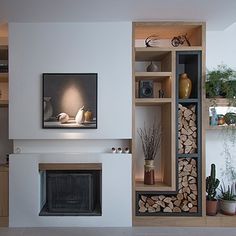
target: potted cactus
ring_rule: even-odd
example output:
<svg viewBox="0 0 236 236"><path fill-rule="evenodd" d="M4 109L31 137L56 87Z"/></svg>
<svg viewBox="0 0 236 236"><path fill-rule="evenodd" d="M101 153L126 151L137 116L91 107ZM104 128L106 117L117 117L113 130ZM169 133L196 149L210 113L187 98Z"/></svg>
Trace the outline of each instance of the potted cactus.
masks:
<svg viewBox="0 0 236 236"><path fill-rule="evenodd" d="M206 214L210 216L216 215L217 213L217 204L218 202L216 198L215 199L216 194L216 190L219 185L220 182L219 179L216 178L216 171L215 164L211 164L211 170L210 177L209 175L206 179L206 190L207 194L206 199Z"/></svg>

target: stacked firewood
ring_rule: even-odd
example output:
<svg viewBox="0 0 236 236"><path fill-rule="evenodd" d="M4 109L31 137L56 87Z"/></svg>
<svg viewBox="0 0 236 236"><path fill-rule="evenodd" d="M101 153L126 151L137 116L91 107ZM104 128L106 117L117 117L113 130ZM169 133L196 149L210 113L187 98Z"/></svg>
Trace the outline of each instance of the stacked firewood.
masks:
<svg viewBox="0 0 236 236"><path fill-rule="evenodd" d="M178 164L179 168L178 179L178 193L174 195L140 195L140 200L139 198L138 204L139 208L138 209L140 213L156 213L160 212L171 213L176 213L187 212L196 213L198 209L197 208L198 203L197 202L198 195L197 182L197 164L195 158L179 158Z"/></svg>
<svg viewBox="0 0 236 236"><path fill-rule="evenodd" d="M197 145L197 136L196 117L196 106L192 105L188 107L182 106L184 105L179 104L178 115L178 153L181 154L196 153Z"/></svg>

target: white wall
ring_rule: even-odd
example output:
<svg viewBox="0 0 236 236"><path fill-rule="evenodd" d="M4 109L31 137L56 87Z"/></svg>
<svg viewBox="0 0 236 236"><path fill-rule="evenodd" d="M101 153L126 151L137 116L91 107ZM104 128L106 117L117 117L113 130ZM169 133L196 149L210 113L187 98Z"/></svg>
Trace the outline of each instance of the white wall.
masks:
<svg viewBox="0 0 236 236"><path fill-rule="evenodd" d="M216 68L219 64L223 63L229 66L234 69L236 69L236 45L235 41L236 37L236 22L229 27L223 31L207 31L206 38L206 64L208 69ZM217 174L220 179L222 179L221 173L223 168L224 171L225 160L224 143L225 138L223 133L218 131L212 130L208 130L206 133L206 174L209 175L210 171L210 167L211 163L215 163L217 167ZM233 162L232 164L236 167L236 144L234 145L227 140L226 140L228 144L230 153L232 154Z"/></svg>
<svg viewBox="0 0 236 236"><path fill-rule="evenodd" d="M131 22L120 22L116 23L9 23L9 31L10 91L9 97L10 105L10 139L116 139L131 138L132 92L131 86L132 82L132 51L131 47L132 33L132 26ZM42 112L41 108L42 88L42 80L41 75L45 72L65 72L98 73L98 130L62 130L56 129L52 130L42 129L41 124Z"/></svg>

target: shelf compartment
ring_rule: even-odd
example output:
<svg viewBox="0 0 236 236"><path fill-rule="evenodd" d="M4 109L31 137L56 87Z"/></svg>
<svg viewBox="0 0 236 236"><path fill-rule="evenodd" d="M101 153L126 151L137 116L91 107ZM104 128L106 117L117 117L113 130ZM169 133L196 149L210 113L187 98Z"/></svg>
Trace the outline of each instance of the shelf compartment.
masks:
<svg viewBox="0 0 236 236"><path fill-rule="evenodd" d="M199 148L198 147L199 142L198 137L199 137L198 120L198 108L197 104L192 103L194 104L189 104L188 106L180 104L178 104L178 124L177 122L178 133L177 137L178 143L177 154L194 154L198 153Z"/></svg>
<svg viewBox="0 0 236 236"><path fill-rule="evenodd" d="M141 97L140 93L141 93L140 89L141 85L142 87L141 82L142 84L148 81L151 81L152 85L153 94L153 98L171 98L172 92L171 94L172 81L171 77L171 73L167 72L136 72L135 75L135 97L137 98Z"/></svg>
<svg viewBox="0 0 236 236"><path fill-rule="evenodd" d="M148 65L151 61L156 64L159 68L159 72L171 72L172 68L171 60L173 52L170 49L166 48L154 48L150 47L152 48L136 48L135 51L135 70L136 72L139 65L141 71L145 71Z"/></svg>
<svg viewBox="0 0 236 236"><path fill-rule="evenodd" d="M173 119L174 111L174 104L169 102L162 104L158 104L147 106L146 104L143 106L136 106L135 111L136 128L135 137L135 154L134 152L135 160L135 174L134 179L137 180L137 188L141 191L151 191L152 189L156 191L161 191L165 189L171 190L175 190L176 185L175 164L175 142L174 135L172 135L172 130L175 123ZM141 140L137 132L139 128L144 128L148 129L152 126L154 121L158 124L160 124L162 133L160 146L157 153L157 156L154 161L155 171L155 177L157 184L150 186L142 184L140 183L144 181L144 157L142 147Z"/></svg>
<svg viewBox="0 0 236 236"><path fill-rule="evenodd" d="M159 22L158 24L155 22L135 22L134 25L134 36L135 40L142 40L144 45L144 41L148 36L153 35L158 35L158 39L160 40L160 45L161 47L162 43L163 40L163 44L172 46L171 43L172 38L180 35L184 35L187 34L187 38L188 38L191 44L191 46L201 46L203 45L202 38L202 32L204 31L205 27L204 23L194 22L186 23L188 22L177 22L173 24L172 22Z"/></svg>
<svg viewBox="0 0 236 236"><path fill-rule="evenodd" d="M177 96L179 93L179 80L180 76L182 73L186 73L190 79L192 83L192 90L190 95L190 99L200 99L201 97L201 73L202 75L201 68L201 51L177 51L176 54L176 77L177 83L176 90Z"/></svg>

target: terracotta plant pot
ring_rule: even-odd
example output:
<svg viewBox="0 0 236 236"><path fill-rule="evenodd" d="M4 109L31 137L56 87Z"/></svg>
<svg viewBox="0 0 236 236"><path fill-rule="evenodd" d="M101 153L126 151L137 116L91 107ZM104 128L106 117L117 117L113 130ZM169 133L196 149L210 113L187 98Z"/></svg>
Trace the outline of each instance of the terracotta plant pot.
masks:
<svg viewBox="0 0 236 236"><path fill-rule="evenodd" d="M144 184L149 185L154 185L155 183L155 171L154 160L145 160L144 171Z"/></svg>
<svg viewBox="0 0 236 236"><path fill-rule="evenodd" d="M217 200L206 200L206 215L211 216L213 216L217 214L218 202Z"/></svg>
<svg viewBox="0 0 236 236"><path fill-rule="evenodd" d="M181 99L185 99L189 98L191 93L192 87L192 83L187 74L185 73L184 73L180 75L179 84L179 98Z"/></svg>
<svg viewBox="0 0 236 236"><path fill-rule="evenodd" d="M236 209L236 201L232 201L226 200L221 199L220 204L220 208L222 213L226 215L235 215Z"/></svg>

